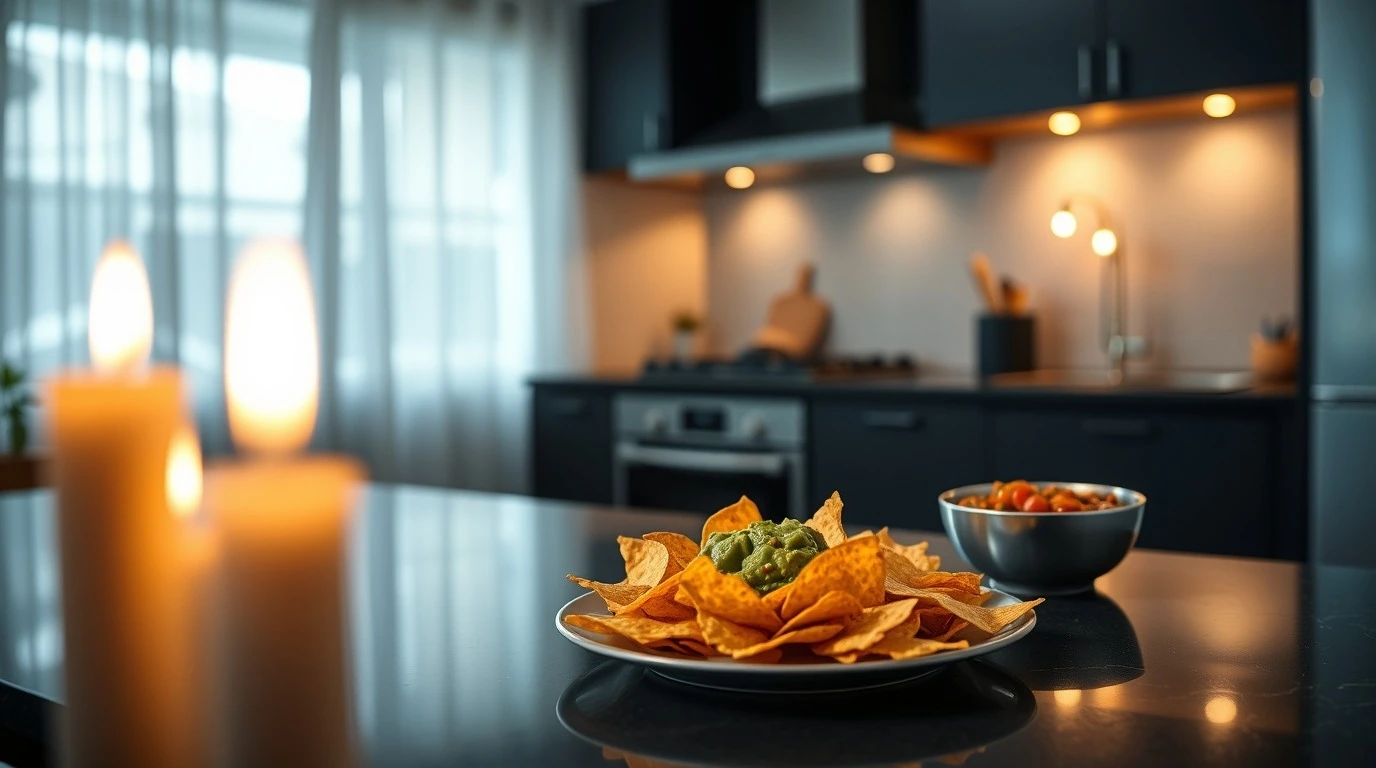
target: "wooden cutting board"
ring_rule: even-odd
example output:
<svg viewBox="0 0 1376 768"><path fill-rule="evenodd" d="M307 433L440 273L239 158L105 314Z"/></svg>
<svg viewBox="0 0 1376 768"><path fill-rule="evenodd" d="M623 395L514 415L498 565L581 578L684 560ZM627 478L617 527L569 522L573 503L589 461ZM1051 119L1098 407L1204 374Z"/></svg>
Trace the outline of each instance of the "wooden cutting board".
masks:
<svg viewBox="0 0 1376 768"><path fill-rule="evenodd" d="M769 306L764 326L758 330L753 340L756 347L775 350L796 359L808 359L816 354L825 335L830 316L830 306L812 291L814 268L812 264L803 264L799 269L792 289L774 298Z"/></svg>

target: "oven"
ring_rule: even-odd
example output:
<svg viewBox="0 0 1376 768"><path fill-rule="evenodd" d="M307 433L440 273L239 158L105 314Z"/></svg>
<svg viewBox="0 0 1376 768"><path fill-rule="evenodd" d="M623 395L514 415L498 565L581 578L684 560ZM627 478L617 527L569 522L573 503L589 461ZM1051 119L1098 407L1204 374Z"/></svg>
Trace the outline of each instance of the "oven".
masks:
<svg viewBox="0 0 1376 768"><path fill-rule="evenodd" d="M742 495L750 496L767 519L804 518L806 421L804 403L797 399L680 394L622 393L615 400L614 500L617 505L710 513L735 502Z"/></svg>

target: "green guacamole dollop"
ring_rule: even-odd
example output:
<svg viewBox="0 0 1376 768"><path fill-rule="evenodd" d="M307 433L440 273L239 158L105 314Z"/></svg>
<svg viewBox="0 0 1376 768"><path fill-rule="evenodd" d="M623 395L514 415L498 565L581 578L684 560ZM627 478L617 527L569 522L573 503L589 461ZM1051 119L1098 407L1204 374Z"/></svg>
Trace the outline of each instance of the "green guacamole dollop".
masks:
<svg viewBox="0 0 1376 768"><path fill-rule="evenodd" d="M806 564L827 547L821 534L796 520L786 518L783 522L761 521L752 522L745 530L712 533L703 551L710 557L720 572L739 575L759 593L763 595L791 583Z"/></svg>

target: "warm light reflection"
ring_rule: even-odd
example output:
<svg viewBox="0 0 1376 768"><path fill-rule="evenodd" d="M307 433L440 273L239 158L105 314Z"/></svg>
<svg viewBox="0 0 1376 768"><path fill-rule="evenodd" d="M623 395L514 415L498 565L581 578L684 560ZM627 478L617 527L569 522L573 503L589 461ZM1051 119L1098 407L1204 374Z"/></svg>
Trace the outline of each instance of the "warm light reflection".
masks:
<svg viewBox="0 0 1376 768"><path fill-rule="evenodd" d="M1210 722L1218 724L1226 724L1232 722L1237 716L1237 706L1233 699L1227 696L1215 696L1207 701L1204 710L1205 716Z"/></svg>
<svg viewBox="0 0 1376 768"><path fill-rule="evenodd" d="M1075 234L1077 227L1077 220L1073 213L1067 209L1062 209L1053 214L1050 225L1054 235L1060 238L1069 238Z"/></svg>
<svg viewBox="0 0 1376 768"><path fill-rule="evenodd" d="M1064 136L1073 135L1079 131L1081 126L1081 120L1077 115L1071 112L1062 111L1053 113L1048 120L1048 127L1053 134Z"/></svg>
<svg viewBox="0 0 1376 768"><path fill-rule="evenodd" d="M755 178L755 174L753 170L744 166L736 166L728 169L725 173L724 179L727 185L735 189L746 189L753 185Z"/></svg>
<svg viewBox="0 0 1376 768"><path fill-rule="evenodd" d="M1322 98L1324 91L1324 84L1322 79L1318 77L1315 77L1310 79L1309 88L1311 96L1315 98Z"/></svg>
<svg viewBox="0 0 1376 768"><path fill-rule="evenodd" d="M1096 255L1103 257L1111 256L1116 252L1118 245L1118 241L1116 235L1111 229L1106 228L1102 228L1095 231L1091 237L1091 248Z"/></svg>
<svg viewBox="0 0 1376 768"><path fill-rule="evenodd" d="M1082 694L1080 690L1072 689L1058 690L1053 692L1053 697L1058 705L1067 706L1072 706L1076 705L1080 702Z"/></svg>
<svg viewBox="0 0 1376 768"><path fill-rule="evenodd" d="M234 441L242 449L273 454L296 451L306 444L313 430L318 402L318 347L311 283L304 256L296 243L284 240L270 240L251 243L240 256L229 287L226 315L224 375L229 422Z"/></svg>
<svg viewBox="0 0 1376 768"><path fill-rule="evenodd" d="M892 155L885 153L872 153L864 157L862 161L863 166L867 171L877 174L887 173L895 167L895 160Z"/></svg>
<svg viewBox="0 0 1376 768"><path fill-rule="evenodd" d="M201 456L198 438L191 426L183 425L173 436L169 444L166 474L166 493L169 509L175 515L181 517L191 517L200 505L203 481Z"/></svg>
<svg viewBox="0 0 1376 768"><path fill-rule="evenodd" d="M107 246L96 266L91 289L88 317L88 342L92 363L97 371L104 374L129 374L146 364L152 344L153 326L152 304L147 275L139 255L130 244L122 240L113 240Z"/></svg>
<svg viewBox="0 0 1376 768"><path fill-rule="evenodd" d="M1203 110L1209 117L1220 118L1232 115L1236 108L1236 101L1231 95L1216 93L1205 97L1203 101Z"/></svg>

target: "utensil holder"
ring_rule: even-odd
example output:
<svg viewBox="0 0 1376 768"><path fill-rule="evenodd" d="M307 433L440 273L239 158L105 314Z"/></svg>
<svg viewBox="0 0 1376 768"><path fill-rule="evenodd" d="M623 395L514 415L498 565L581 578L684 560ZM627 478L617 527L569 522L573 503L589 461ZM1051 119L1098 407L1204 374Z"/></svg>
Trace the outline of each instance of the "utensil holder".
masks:
<svg viewBox="0 0 1376 768"><path fill-rule="evenodd" d="M1035 366L1035 318L1029 315L985 315L977 317L977 342L978 374L982 378L1002 373L1033 370Z"/></svg>
<svg viewBox="0 0 1376 768"><path fill-rule="evenodd" d="M1298 337L1293 333L1287 334L1284 338L1276 340L1268 339L1259 334L1254 333L1251 338L1250 356L1253 373L1261 381L1271 383L1287 382L1294 380L1298 362Z"/></svg>

